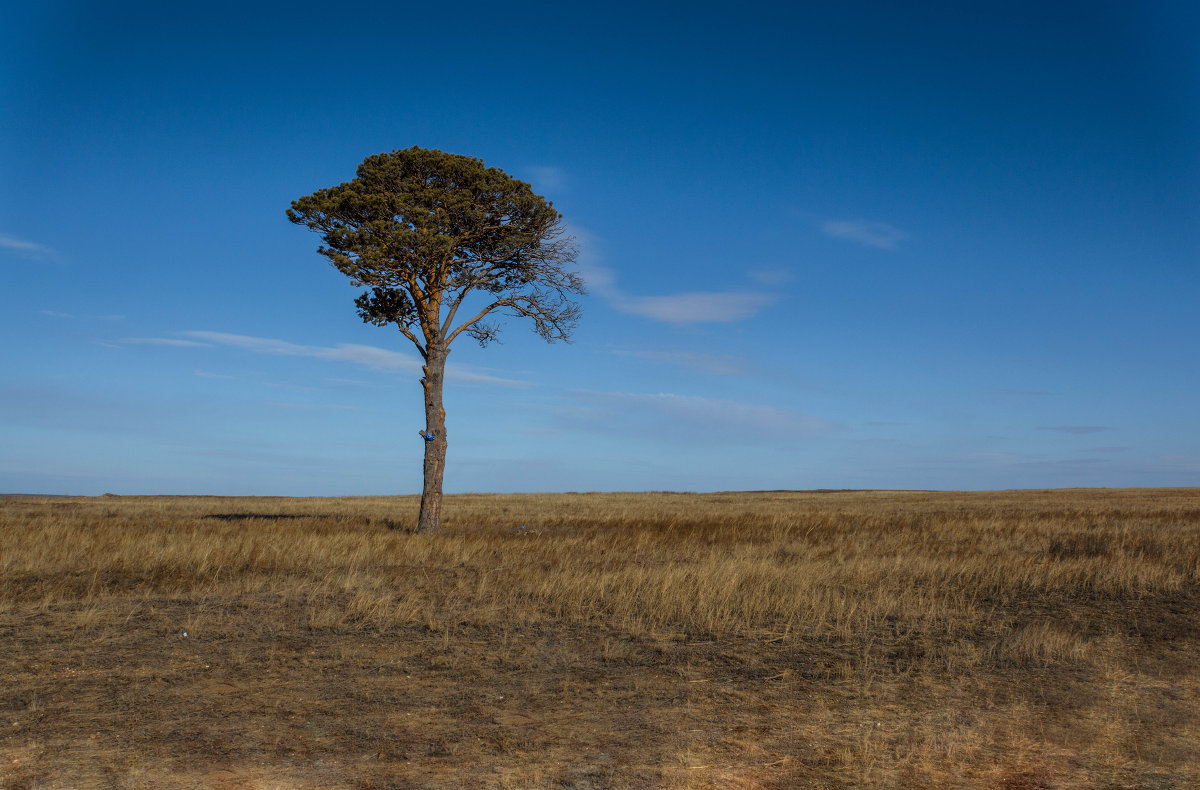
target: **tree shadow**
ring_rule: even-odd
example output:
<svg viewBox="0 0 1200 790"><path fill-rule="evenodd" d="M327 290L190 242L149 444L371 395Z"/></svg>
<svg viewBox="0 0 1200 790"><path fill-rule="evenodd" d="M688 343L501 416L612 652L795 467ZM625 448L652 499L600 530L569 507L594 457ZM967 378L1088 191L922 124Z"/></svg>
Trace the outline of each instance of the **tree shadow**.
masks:
<svg viewBox="0 0 1200 790"><path fill-rule="evenodd" d="M275 522L305 519L313 520L332 519L340 519L344 517L325 513L297 514L273 513L233 512L231 513L220 513L206 514L201 518L222 521L227 523L254 520L262 520ZM363 522L368 527L381 527L390 531L413 531L412 527L398 520L389 518L367 517Z"/></svg>

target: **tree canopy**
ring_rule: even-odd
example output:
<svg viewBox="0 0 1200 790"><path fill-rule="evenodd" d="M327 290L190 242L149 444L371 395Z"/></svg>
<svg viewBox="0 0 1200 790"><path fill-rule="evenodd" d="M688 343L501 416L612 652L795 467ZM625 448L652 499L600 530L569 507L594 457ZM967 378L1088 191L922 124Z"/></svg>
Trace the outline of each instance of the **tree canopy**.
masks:
<svg viewBox="0 0 1200 790"><path fill-rule="evenodd" d="M496 337L498 325L486 317L498 313L532 319L534 330L547 341L569 340L580 310L569 296L584 293L581 278L567 267L575 261L574 243L563 233L562 216L528 185L471 157L414 147L368 157L359 165L355 179L295 200L287 213L290 220L320 233L325 244L318 250L356 285L368 288L355 301L363 321L380 325L395 324L426 358L432 345L443 349L463 331L484 345ZM471 293L485 294L490 300L469 316L460 317L457 312Z"/></svg>

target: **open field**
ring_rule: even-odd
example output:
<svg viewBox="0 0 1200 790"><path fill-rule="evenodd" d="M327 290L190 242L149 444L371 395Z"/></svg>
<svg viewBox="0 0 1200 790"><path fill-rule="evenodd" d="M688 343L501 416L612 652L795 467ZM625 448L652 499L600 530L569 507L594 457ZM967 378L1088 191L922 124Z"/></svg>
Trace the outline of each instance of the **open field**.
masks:
<svg viewBox="0 0 1200 790"><path fill-rule="evenodd" d="M6 788L563 788L992 788L1010 790L1200 788L1200 488L976 493L841 493L466 495L445 500L446 536L415 537L416 499L156 498L0 499L0 784Z"/></svg>

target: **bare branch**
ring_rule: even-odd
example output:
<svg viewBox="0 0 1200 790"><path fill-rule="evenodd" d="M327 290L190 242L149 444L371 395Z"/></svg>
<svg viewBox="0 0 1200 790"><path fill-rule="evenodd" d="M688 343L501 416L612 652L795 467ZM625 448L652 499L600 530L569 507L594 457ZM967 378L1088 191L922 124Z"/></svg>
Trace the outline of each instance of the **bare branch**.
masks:
<svg viewBox="0 0 1200 790"><path fill-rule="evenodd" d="M471 319L458 326L445 340L447 347L462 331L470 331L469 327L473 326L491 312L496 309L507 304L507 300L499 300L486 307L478 313Z"/></svg>
<svg viewBox="0 0 1200 790"><path fill-rule="evenodd" d="M452 302L448 309L447 314L441 326L441 333L445 337L460 306L472 288L469 286L464 286ZM446 340L448 345L449 339Z"/></svg>
<svg viewBox="0 0 1200 790"><path fill-rule="evenodd" d="M407 327L397 324L399 331L415 345L423 359L427 359L428 355L425 347L421 345L421 344L413 333Z"/></svg>

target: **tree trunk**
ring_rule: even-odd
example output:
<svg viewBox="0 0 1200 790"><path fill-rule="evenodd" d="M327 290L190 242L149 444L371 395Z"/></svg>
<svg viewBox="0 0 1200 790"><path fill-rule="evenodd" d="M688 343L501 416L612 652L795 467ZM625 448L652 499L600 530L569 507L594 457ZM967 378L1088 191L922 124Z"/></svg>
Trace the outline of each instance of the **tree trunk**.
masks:
<svg viewBox="0 0 1200 790"><path fill-rule="evenodd" d="M432 441L424 441L424 457L423 486L417 534L432 534L441 532L442 488L447 446L445 426L445 411L443 407L443 384L446 350L429 347L422 381L426 418L426 433L433 436Z"/></svg>

